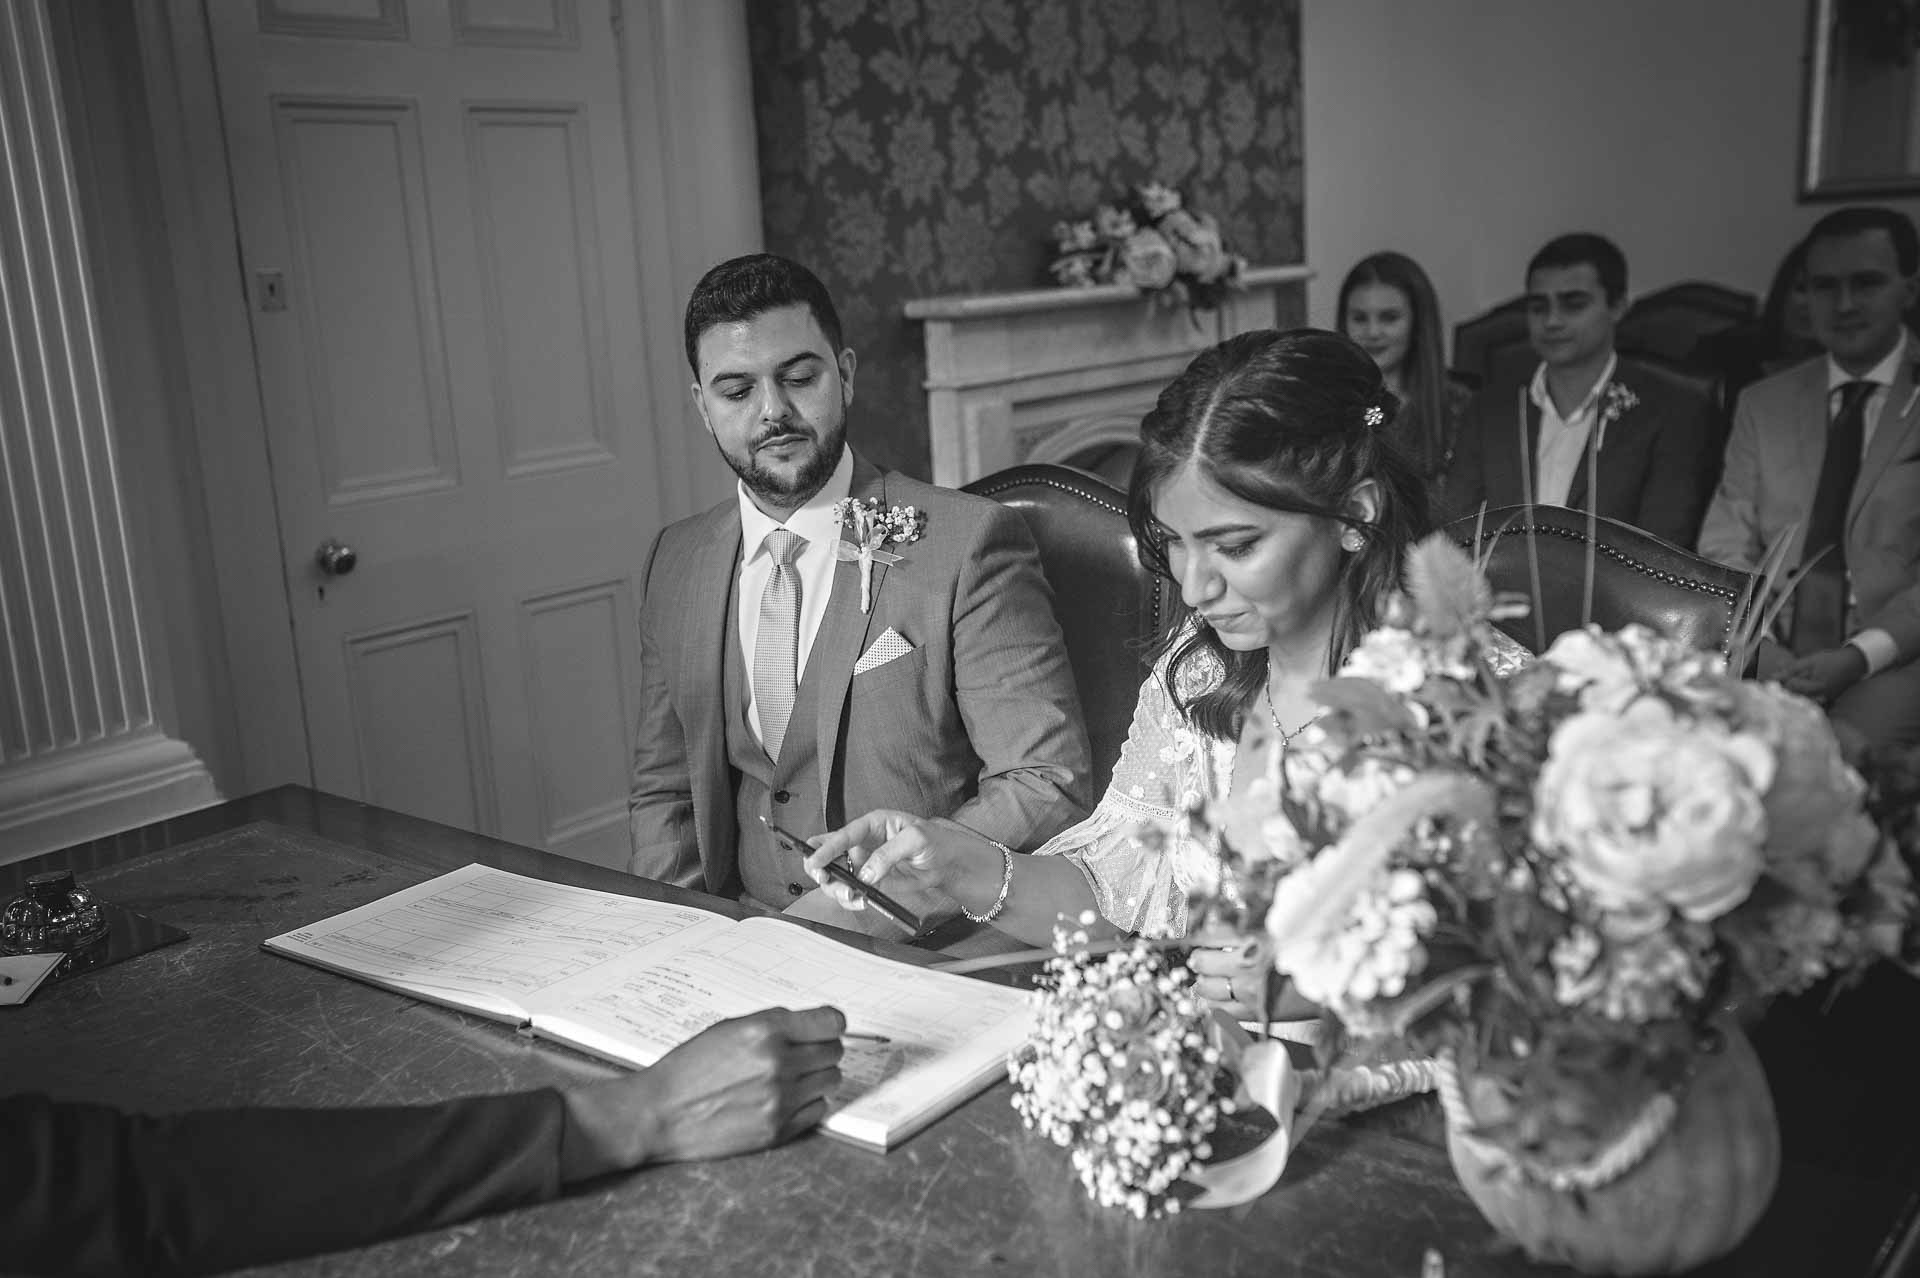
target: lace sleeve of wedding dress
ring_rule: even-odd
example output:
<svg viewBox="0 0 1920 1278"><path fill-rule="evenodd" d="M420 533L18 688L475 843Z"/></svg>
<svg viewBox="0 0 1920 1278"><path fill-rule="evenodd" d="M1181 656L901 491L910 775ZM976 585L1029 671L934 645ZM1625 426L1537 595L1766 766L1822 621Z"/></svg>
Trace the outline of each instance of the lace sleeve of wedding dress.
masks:
<svg viewBox="0 0 1920 1278"><path fill-rule="evenodd" d="M1167 663L1164 656L1141 686L1128 736L1104 796L1087 819L1049 840L1035 855L1065 855L1088 876L1101 914L1122 929L1149 937L1185 935L1187 922L1187 890L1193 875L1181 872L1192 857L1183 813L1203 792L1212 762L1211 742L1184 722L1166 684Z"/></svg>

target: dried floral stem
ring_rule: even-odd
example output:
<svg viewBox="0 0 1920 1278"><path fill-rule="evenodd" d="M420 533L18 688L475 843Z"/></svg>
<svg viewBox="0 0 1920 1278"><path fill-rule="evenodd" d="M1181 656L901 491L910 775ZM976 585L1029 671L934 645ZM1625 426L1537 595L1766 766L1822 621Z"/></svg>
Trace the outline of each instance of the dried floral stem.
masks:
<svg viewBox="0 0 1920 1278"><path fill-rule="evenodd" d="M1536 534L1533 527L1535 495L1532 443L1529 430L1527 389L1523 386L1518 389L1517 400L1523 506L1525 511L1529 575L1536 642L1535 653L1546 651L1548 639L1545 629L1543 591L1539 564Z"/></svg>

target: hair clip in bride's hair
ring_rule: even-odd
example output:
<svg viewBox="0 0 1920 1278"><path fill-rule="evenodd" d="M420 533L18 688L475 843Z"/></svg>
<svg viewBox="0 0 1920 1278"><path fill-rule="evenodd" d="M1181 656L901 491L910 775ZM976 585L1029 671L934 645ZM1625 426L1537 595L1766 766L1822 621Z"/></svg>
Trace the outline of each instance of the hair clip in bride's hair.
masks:
<svg viewBox="0 0 1920 1278"><path fill-rule="evenodd" d="M1385 420L1385 413L1383 408L1376 404L1368 407L1364 413L1364 421L1366 426L1370 428L1379 428Z"/></svg>

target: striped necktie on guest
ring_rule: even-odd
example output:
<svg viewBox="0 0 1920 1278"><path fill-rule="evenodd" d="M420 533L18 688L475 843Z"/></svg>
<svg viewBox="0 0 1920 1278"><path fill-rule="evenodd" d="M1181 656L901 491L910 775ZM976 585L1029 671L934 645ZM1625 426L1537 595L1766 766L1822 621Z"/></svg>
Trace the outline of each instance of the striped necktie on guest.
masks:
<svg viewBox="0 0 1920 1278"><path fill-rule="evenodd" d="M797 691L801 582L794 563L809 542L783 527L768 533L763 544L774 564L759 603L752 681L763 745L769 758L778 760Z"/></svg>

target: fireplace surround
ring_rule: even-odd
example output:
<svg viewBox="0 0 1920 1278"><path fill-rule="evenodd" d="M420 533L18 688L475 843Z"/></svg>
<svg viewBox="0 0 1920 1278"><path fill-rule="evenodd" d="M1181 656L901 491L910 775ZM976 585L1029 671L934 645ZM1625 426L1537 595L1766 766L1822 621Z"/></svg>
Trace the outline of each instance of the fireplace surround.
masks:
<svg viewBox="0 0 1920 1278"><path fill-rule="evenodd" d="M933 483L954 487L1023 462L1055 462L1087 469L1124 488L1140 422L1162 387L1200 350L1238 332L1302 323L1308 266L1250 267L1217 311L1198 312L1159 303L1128 284L916 299L906 304L905 315L924 325Z"/></svg>

